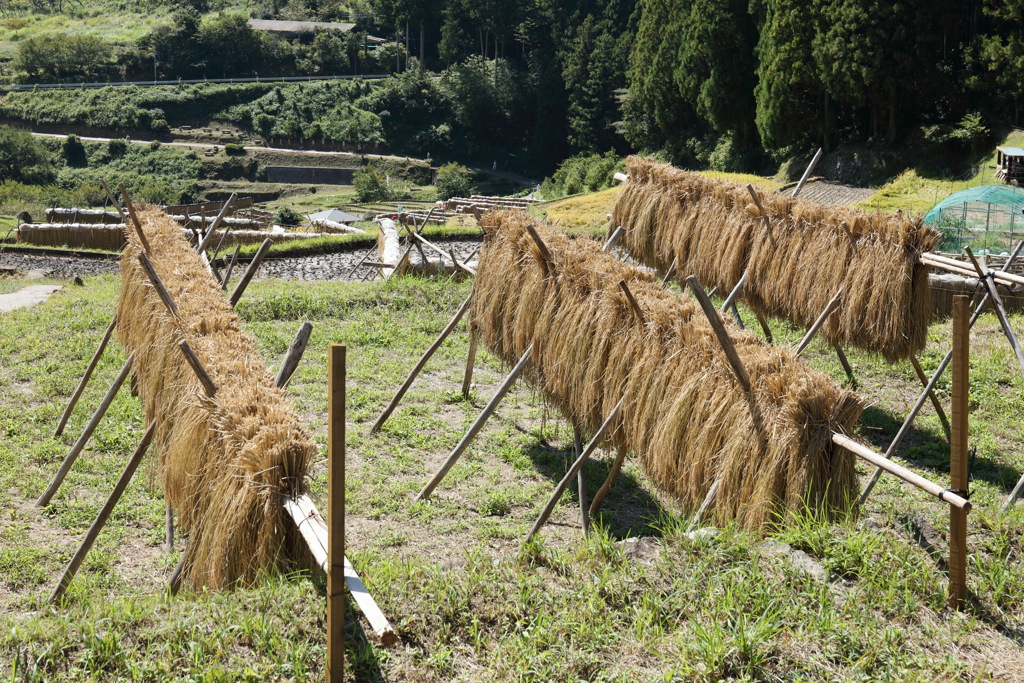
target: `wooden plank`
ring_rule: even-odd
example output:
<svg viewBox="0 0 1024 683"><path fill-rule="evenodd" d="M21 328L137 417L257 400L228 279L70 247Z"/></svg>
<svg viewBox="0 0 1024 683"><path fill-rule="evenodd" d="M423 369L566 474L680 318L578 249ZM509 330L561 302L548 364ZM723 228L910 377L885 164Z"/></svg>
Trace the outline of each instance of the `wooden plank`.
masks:
<svg viewBox="0 0 1024 683"><path fill-rule="evenodd" d="M115 314L107 328L96 351L93 356L84 374L72 395L66 408L59 421L54 433L55 438L61 435L75 407L90 379L111 337L116 325L117 316Z"/></svg>
<svg viewBox="0 0 1024 683"><path fill-rule="evenodd" d="M968 451L969 427L968 422L970 330L969 320L970 314L969 306L970 296L958 295L954 297L953 310L952 427L950 471L952 476L950 489L966 497L968 485ZM967 550L967 511L951 505L950 510L949 555L949 606L955 609L963 608L966 591Z"/></svg>
<svg viewBox="0 0 1024 683"><path fill-rule="evenodd" d="M328 557L328 531L326 523L307 495L302 495L295 498L284 499L284 507L294 522L318 564L326 572ZM399 637L368 592L351 563L345 558L345 578L346 584L356 603L367 619L373 631L380 639L382 645L389 647L399 642Z"/></svg>
<svg viewBox="0 0 1024 683"><path fill-rule="evenodd" d="M328 533L327 602L327 678L330 683L342 683L344 679L344 615L345 535L345 421L346 345L331 344L329 348L328 371L328 511L330 521Z"/></svg>
<svg viewBox="0 0 1024 683"><path fill-rule="evenodd" d="M532 354L533 348L532 343L527 349L470 428L448 456L436 473L417 495L414 501L419 501L428 498L439 483L458 460L463 452L473 440L524 369Z"/></svg>

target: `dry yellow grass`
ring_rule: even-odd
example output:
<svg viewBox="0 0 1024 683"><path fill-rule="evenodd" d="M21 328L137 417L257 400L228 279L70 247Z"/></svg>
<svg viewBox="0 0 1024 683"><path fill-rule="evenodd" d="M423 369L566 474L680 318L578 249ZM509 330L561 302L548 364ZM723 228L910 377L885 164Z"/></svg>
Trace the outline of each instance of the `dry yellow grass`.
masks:
<svg viewBox="0 0 1024 683"><path fill-rule="evenodd" d="M808 328L838 291L842 293L842 302L819 333L828 342L853 345L893 360L904 358L924 348L931 305L927 267L919 263L920 254L931 249L940 235L918 219L899 215L867 214L854 208L823 206L776 195L759 195L768 218L767 223L745 188L634 157L627 161L629 180L614 208L613 223L626 229L620 244L639 262L665 272L675 263L679 280L694 274L706 286L729 292L746 272L749 276L740 296L757 313L785 318Z"/></svg>
<svg viewBox="0 0 1024 683"><path fill-rule="evenodd" d="M193 587L223 587L255 581L263 571L286 566L289 546L295 541L282 507L282 496L303 492L308 464L316 448L284 392L276 387L251 337L241 331L239 320L198 254L187 243L180 228L157 209L142 213L143 228L152 250L148 255L179 310L175 317L166 310L137 260L141 249L136 233L131 232L121 260L122 284L118 307L118 333L126 353L134 353L133 370L147 419L158 425L153 444L159 456L159 476L168 500L177 511L180 529L188 536L183 582ZM218 390L213 398L208 397L176 344L187 340L212 378Z"/></svg>
<svg viewBox="0 0 1024 683"><path fill-rule="evenodd" d="M572 422L593 434L623 395L627 398L608 439L616 446L636 453L653 482L687 508L699 505L715 479L723 479L712 509L719 519L733 518L751 528L775 521L786 511L810 507L827 513L847 507L857 487L851 455L831 444L831 432L851 430L863 407L857 397L824 375L811 371L787 351L767 344L755 335L731 327L730 333L753 384L750 397L739 386L706 318L695 301L668 293L652 274L624 265L588 240L572 240L554 228L534 223L551 255L547 262L525 229L534 219L523 212L497 212L486 216L487 235L474 288L470 327L489 350L511 365L533 344L534 351L524 376ZM637 317L618 285L624 280L640 305L646 322Z"/></svg>

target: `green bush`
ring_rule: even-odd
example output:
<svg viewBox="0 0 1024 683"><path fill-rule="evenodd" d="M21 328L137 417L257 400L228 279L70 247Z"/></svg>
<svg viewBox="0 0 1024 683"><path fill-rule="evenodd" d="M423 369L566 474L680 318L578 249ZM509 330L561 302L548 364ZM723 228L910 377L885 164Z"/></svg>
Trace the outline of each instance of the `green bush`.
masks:
<svg viewBox="0 0 1024 683"><path fill-rule="evenodd" d="M246 150L242 144L234 143L225 143L224 148L225 154L232 156L241 156L246 154Z"/></svg>
<svg viewBox="0 0 1024 683"><path fill-rule="evenodd" d="M279 225L286 226L296 226L300 224L302 220L301 215L289 207L285 206L281 206L274 214L274 222Z"/></svg>
<svg viewBox="0 0 1024 683"><path fill-rule="evenodd" d="M86 166L88 162L85 148L79 136L70 133L65 139L62 146L62 155L66 164L73 167L81 167Z"/></svg>
<svg viewBox="0 0 1024 683"><path fill-rule="evenodd" d="M0 180L12 180L32 184L43 184L53 182L56 174L52 158L43 141L27 131L0 125Z"/></svg>
<svg viewBox="0 0 1024 683"><path fill-rule="evenodd" d="M391 201L405 199L411 196L407 184L385 173L379 172L372 162L362 170L355 173L353 179L353 184L355 188L358 200L362 202Z"/></svg>
<svg viewBox="0 0 1024 683"><path fill-rule="evenodd" d="M586 192L594 192L611 186L614 180L614 173L624 169L624 160L610 151L604 154L577 155L562 162L552 176L545 179L541 185L539 192L544 199L551 199Z"/></svg>
<svg viewBox="0 0 1024 683"><path fill-rule="evenodd" d="M464 166L453 162L443 165L438 169L435 184L438 199L445 200L455 197L468 197L472 190L472 173Z"/></svg>

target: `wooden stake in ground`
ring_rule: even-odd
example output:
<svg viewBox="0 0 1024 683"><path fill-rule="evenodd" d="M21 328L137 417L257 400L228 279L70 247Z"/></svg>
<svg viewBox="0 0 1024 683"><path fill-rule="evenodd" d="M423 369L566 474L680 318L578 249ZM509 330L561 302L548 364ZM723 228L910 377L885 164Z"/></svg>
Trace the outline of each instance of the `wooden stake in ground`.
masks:
<svg viewBox="0 0 1024 683"><path fill-rule="evenodd" d="M447 325L419 360L398 390L390 403L383 411L369 431L372 434L377 432L395 409L415 379L446 338L452 333L458 323L469 309L472 301L472 293L464 301Z"/></svg>
<svg viewBox="0 0 1024 683"><path fill-rule="evenodd" d="M590 509L587 503L586 494L586 481L584 469L582 466L577 473L578 495L580 504L581 520L581 524L584 535L589 535L589 529ZM575 457L579 458L583 451L582 436L577 426L573 425L574 447Z"/></svg>
<svg viewBox="0 0 1024 683"><path fill-rule="evenodd" d="M344 653L345 521L345 394L346 372L346 345L331 344L329 349L328 372L329 381L328 394L328 513L329 517L327 595L327 683L341 683L344 679Z"/></svg>
<svg viewBox="0 0 1024 683"><path fill-rule="evenodd" d="M462 387L462 396L468 400L472 382L477 343L477 339L470 329L470 341L467 356L467 360Z"/></svg>
<svg viewBox="0 0 1024 683"><path fill-rule="evenodd" d="M431 479L416 496L415 501L426 499L446 475L478 433L524 369L532 354L533 348L532 343L527 349L476 420Z"/></svg>
<svg viewBox="0 0 1024 683"><path fill-rule="evenodd" d="M242 277L230 296L229 300L232 306L236 305L243 294L249 283L254 276L259 267L270 248L272 243L269 238L264 240L256 254L244 272Z"/></svg>
<svg viewBox="0 0 1024 683"><path fill-rule="evenodd" d="M968 414L970 325L969 296L959 295L954 297L953 312L952 428L951 451L951 490L964 498L968 498L968 456L969 422ZM966 588L967 542L967 511L950 505L949 562L949 605L955 609L961 609L964 603Z"/></svg>
<svg viewBox="0 0 1024 683"><path fill-rule="evenodd" d="M738 381L745 392L749 393L751 388L750 378L741 360L729 335L709 298L696 277L692 276L686 277L686 281L706 316Z"/></svg>
<svg viewBox="0 0 1024 683"><path fill-rule="evenodd" d="M84 374L72 395L68 405L63 414L55 430L54 437L59 437L62 433L73 410L77 402L80 398L94 371L111 337L116 325L116 314L112 319L101 341Z"/></svg>
<svg viewBox="0 0 1024 683"><path fill-rule="evenodd" d="M829 302L825 308L802 339L795 351L795 355L799 357L806 348L823 325L827 318L837 309L840 304L842 295L841 289Z"/></svg>

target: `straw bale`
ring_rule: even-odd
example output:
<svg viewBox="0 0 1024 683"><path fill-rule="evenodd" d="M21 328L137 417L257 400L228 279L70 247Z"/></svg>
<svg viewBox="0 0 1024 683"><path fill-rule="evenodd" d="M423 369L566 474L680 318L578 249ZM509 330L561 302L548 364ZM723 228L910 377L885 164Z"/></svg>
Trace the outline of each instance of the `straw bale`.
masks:
<svg viewBox="0 0 1024 683"><path fill-rule="evenodd" d="M627 398L608 440L637 454L643 468L657 486L685 507L696 508L720 474L724 476L713 509L719 519L735 519L747 527L759 527L805 505L826 513L848 507L858 487L851 455L831 443L831 431L850 431L863 409L858 398L823 374L811 371L788 351L766 344L753 334L730 327L730 333L753 384L749 398L737 382L708 321L695 301L666 292L654 276L614 259L587 240L571 240L520 212L495 212L483 222L489 227L474 287L475 295L470 314L472 328L484 345L506 363L513 364L532 343L535 347L524 376L568 419L593 434L623 395ZM552 256L546 263L524 227L534 223ZM645 315L646 323L639 321L617 283L624 279Z"/></svg>
<svg viewBox="0 0 1024 683"><path fill-rule="evenodd" d="M651 161L632 157L626 161L629 178L614 208L612 222L626 229L620 244L639 262L664 272L676 261L679 280L694 274L707 287L715 286L728 293L746 272L750 274L740 297L758 313L784 318L808 328L841 288L842 304L828 319L819 333L828 342L851 345L897 361L923 349L931 310L928 268L919 262L920 254L934 247L940 235L916 217L867 213L847 207L823 206L777 195L761 195L761 201L769 220L769 229L745 187L704 177Z"/></svg>
<svg viewBox="0 0 1024 683"><path fill-rule="evenodd" d="M153 446L159 456L159 474L167 498L178 513L180 529L188 535L183 582L192 586L226 587L255 580L264 571L284 568L293 539L282 505L282 496L303 493L306 470L316 447L283 391L276 388L252 338L241 330L239 320L198 254L187 243L180 228L157 209L147 209L140 215L151 250L149 257L179 310L176 318L167 312L137 261L141 248L133 231L122 256L122 286L118 306L118 334L127 353L135 353L133 368L146 417L158 424ZM218 389L211 400L176 346L181 339L188 341Z"/></svg>
<svg viewBox="0 0 1024 683"><path fill-rule="evenodd" d="M88 248L118 251L123 247L125 240L123 226L116 225L66 223L38 223L20 225L15 233L17 241L42 246L66 246L70 248Z"/></svg>

